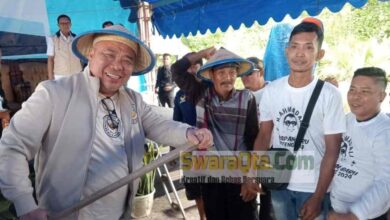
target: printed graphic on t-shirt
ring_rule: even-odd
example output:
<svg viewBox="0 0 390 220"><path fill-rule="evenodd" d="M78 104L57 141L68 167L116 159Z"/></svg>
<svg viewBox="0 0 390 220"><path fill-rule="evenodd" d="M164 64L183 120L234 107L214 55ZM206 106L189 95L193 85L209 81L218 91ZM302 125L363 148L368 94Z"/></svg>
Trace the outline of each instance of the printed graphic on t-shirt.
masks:
<svg viewBox="0 0 390 220"><path fill-rule="evenodd" d="M356 162L354 159L354 152L351 137L344 135L343 138L340 149L339 161L336 166L336 175L343 178L350 179L354 176L355 176L359 173L354 169Z"/></svg>
<svg viewBox="0 0 390 220"><path fill-rule="evenodd" d="M284 108L278 112L276 120L278 124L278 126L276 126L276 130L278 131L279 135L279 143L281 147L288 147L293 148L296 137L301 123L303 118L303 116L300 112L300 111L293 107L287 107L285 108ZM305 144L306 146L309 142L309 139L304 139L302 142L301 148L303 149Z"/></svg>
<svg viewBox="0 0 390 220"><path fill-rule="evenodd" d="M352 159L351 165L352 167L355 163L355 161L353 159L354 155L353 154L353 150L352 141L350 137L348 136L343 136L343 138L340 149L340 159L343 161L347 161L348 159Z"/></svg>

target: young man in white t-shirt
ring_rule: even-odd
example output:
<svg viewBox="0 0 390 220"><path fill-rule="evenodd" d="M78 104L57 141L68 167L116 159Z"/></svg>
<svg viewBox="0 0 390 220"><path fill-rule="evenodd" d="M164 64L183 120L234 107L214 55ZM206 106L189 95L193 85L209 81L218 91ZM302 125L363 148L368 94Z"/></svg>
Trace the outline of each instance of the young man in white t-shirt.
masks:
<svg viewBox="0 0 390 220"><path fill-rule="evenodd" d="M337 162L335 176L333 180L331 194L331 201L334 212L330 213L329 218L333 220L344 219L386 219L385 213L390 207L390 118L380 111L380 106L386 95L385 91L387 84L386 74L381 68L372 67L359 69L355 71L348 93L348 101L351 111L347 116L347 131L343 134L343 138L339 158Z"/></svg>
<svg viewBox="0 0 390 220"><path fill-rule="evenodd" d="M314 175L302 177L299 170L293 170L287 189L283 190L272 190L271 195L276 219L280 220L299 219L321 219L325 218L329 204L328 189L333 177L341 140L341 135L346 129L344 112L343 112L341 95L335 87L325 82L314 108L310 123L297 155L309 153L313 155L313 169ZM314 18L307 18L293 29L286 52L287 57L290 68L290 75L277 80L271 83L265 88L260 107L260 130L255 143L255 150L268 150L270 143L277 148L284 148L293 151L294 141L296 137L311 95L318 80L313 74L315 65L324 55L324 50L320 48L323 40L323 27L321 21Z"/></svg>

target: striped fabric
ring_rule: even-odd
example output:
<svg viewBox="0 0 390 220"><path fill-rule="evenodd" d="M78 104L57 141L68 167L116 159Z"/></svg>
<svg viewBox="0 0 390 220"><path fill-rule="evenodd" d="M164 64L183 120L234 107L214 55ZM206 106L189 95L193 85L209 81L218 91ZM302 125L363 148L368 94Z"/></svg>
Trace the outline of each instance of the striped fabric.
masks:
<svg viewBox="0 0 390 220"><path fill-rule="evenodd" d="M205 98L201 99L196 106L197 118L197 127L202 128L208 128L212 133L214 138L214 142L216 150L221 151L246 150L247 148L244 143L244 136L247 113L248 102L252 98L252 94L247 90L234 90L230 99L226 101L220 101L214 90L211 88L206 91Z"/></svg>

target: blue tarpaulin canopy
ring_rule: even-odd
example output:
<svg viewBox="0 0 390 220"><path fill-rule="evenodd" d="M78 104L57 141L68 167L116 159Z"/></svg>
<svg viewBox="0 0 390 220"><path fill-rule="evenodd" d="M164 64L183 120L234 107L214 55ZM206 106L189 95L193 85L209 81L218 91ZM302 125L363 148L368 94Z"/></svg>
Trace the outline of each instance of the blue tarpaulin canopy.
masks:
<svg viewBox="0 0 390 220"><path fill-rule="evenodd" d="M141 0L85 0L81 1L71 0L64 1L56 0L1 0L0 5L0 46L3 50L3 55L44 54L46 49L44 36L58 31L56 18L60 14L68 14L72 19L72 31L77 34L88 30L100 28L103 21L111 20L115 23L121 23L136 33L136 23L131 24L127 21L136 21L136 14L137 4ZM271 18L276 21L280 21L288 14L294 18L299 16L303 11L307 11L310 15L318 15L325 7L334 12L340 11L347 2L356 7L362 7L368 0L296 0L288 2L284 0L158 0L144 0L152 6L152 22L160 34L165 37L177 36L200 33L204 33L208 30L215 32L218 28L224 31L230 26L237 30L242 23L249 27L256 21L260 24L264 24ZM43 9L46 8L47 15Z"/></svg>
<svg viewBox="0 0 390 220"><path fill-rule="evenodd" d="M360 8L366 4L368 0L296 0L292 1L280 0L145 0L152 5L153 14L152 19L153 24L161 35L165 37L179 36L183 35L188 36L191 32L194 36L198 31L203 34L208 30L215 32L219 27L223 32L230 26L237 30L242 23L248 27L256 21L260 24L265 24L271 18L276 21L280 21L288 14L293 18L297 17L305 10L312 16L318 15L324 8L328 8L332 12L339 12L346 3L350 3L353 7Z"/></svg>

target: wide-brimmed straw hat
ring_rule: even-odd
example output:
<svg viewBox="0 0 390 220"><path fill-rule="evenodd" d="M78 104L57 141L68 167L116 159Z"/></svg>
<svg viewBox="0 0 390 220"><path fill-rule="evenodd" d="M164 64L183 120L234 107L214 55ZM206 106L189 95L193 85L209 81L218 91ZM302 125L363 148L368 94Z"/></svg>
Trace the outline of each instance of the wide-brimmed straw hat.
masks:
<svg viewBox="0 0 390 220"><path fill-rule="evenodd" d="M213 68L217 68L221 66L230 66L227 64L234 64L231 66L235 66L239 69L238 70L237 76L240 77L251 73L253 69L253 64L249 61L237 55L232 52L227 50L224 48L220 48L220 49L216 51L214 55L210 57L210 58L205 65L200 68L197 73L197 77L203 80L210 81L211 81L210 76L210 74Z"/></svg>
<svg viewBox="0 0 390 220"><path fill-rule="evenodd" d="M120 42L126 44L132 48L136 54L136 57L133 75L141 75L151 71L155 64L156 60L151 50L140 40L136 37L129 31L121 25L114 25L103 29L91 31L86 32L80 35L75 38L72 44L72 49L74 54L81 60L86 63L89 62L87 58L93 46L94 42L103 41L113 41Z"/></svg>

